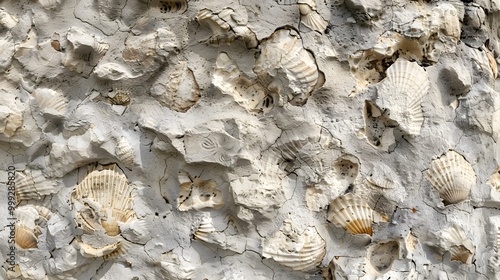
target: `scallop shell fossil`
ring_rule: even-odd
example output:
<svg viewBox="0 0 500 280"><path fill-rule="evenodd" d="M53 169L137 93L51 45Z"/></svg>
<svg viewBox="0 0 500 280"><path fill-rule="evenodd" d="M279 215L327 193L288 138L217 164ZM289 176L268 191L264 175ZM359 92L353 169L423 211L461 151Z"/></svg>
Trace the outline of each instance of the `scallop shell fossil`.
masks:
<svg viewBox="0 0 500 280"><path fill-rule="evenodd" d="M216 188L216 182L212 180L203 180L199 178L193 178L186 172L181 171L179 174L180 191L177 205L179 211L187 211L192 209L197 210L205 208L221 208L224 204L222 191Z"/></svg>
<svg viewBox="0 0 500 280"><path fill-rule="evenodd" d="M458 203L467 199L472 188L476 183L476 175L472 167L464 157L455 151L450 150L438 158L433 160L429 169L427 172L427 178L431 184L439 193L445 205Z"/></svg>
<svg viewBox="0 0 500 280"><path fill-rule="evenodd" d="M415 62L410 62L405 59L399 58L396 62L387 69L386 73L387 77L382 81L378 89L378 98L375 103L383 110L390 110L389 118L397 122L401 130L411 135L419 135L424 118L423 112L421 107L422 99L428 92L430 88L430 84L427 72Z"/></svg>
<svg viewBox="0 0 500 280"><path fill-rule="evenodd" d="M72 27L67 31L67 40L68 42L66 55L62 61L63 65L70 71L81 73L85 75L89 75L102 57L107 52L109 45L92 35L78 28Z"/></svg>
<svg viewBox="0 0 500 280"><path fill-rule="evenodd" d="M99 10L100 14L106 17L110 20L112 21L117 19L120 17L122 10L126 4L127 0L97 0Z"/></svg>
<svg viewBox="0 0 500 280"><path fill-rule="evenodd" d="M213 84L225 94L231 95L238 104L247 110L253 112L268 112L278 103L279 97L267 92L266 88L257 81L249 79L248 76L241 72L236 64L225 52L221 52L216 61L215 69L213 79Z"/></svg>
<svg viewBox="0 0 500 280"><path fill-rule="evenodd" d="M258 46L258 41L256 35L247 26L248 20L248 16L245 8L239 8L235 9L231 8L226 8L218 12L207 9L200 10L197 16L197 19L200 24L208 25L213 34L204 42L212 45L229 44L233 43L236 39L240 39L244 41L247 48L254 48Z"/></svg>
<svg viewBox="0 0 500 280"><path fill-rule="evenodd" d="M15 235L15 239L16 245L23 249L38 248L38 237L41 233L41 229L52 216L52 212L43 206L38 206L27 205L16 208L15 212L17 220L16 224Z"/></svg>
<svg viewBox="0 0 500 280"><path fill-rule="evenodd" d="M184 13L188 8L188 2L185 0L149 0L149 7L150 9L159 10L159 12L163 14L170 13Z"/></svg>
<svg viewBox="0 0 500 280"><path fill-rule="evenodd" d="M318 12L316 6L316 0L298 0L297 2L301 16L301 23L312 30L320 32L325 32L328 23Z"/></svg>
<svg viewBox="0 0 500 280"><path fill-rule="evenodd" d="M68 101L61 92L46 88L39 88L34 91L33 95L35 99L37 106L44 116L51 118L65 118L68 107Z"/></svg>
<svg viewBox="0 0 500 280"><path fill-rule="evenodd" d="M216 232L216 230L212 222L212 218L209 216L204 216L201 221L194 234L194 238L197 239L210 243L209 235L214 232Z"/></svg>
<svg viewBox="0 0 500 280"><path fill-rule="evenodd" d="M282 265L298 271L310 271L320 265L326 253L326 242L319 234L314 226L308 226L301 234L294 229L291 221L285 221L279 231L264 240L262 246L262 256L265 258L271 258Z"/></svg>
<svg viewBox="0 0 500 280"><path fill-rule="evenodd" d="M436 248L439 254L443 255L446 251L450 252L452 261L457 261L461 262L465 264L471 264L475 253L475 247L472 241L465 234L463 228L456 224L454 224L450 227L442 230L438 232L433 234L432 238L426 244Z"/></svg>
<svg viewBox="0 0 500 280"><path fill-rule="evenodd" d="M328 212L328 220L337 225L344 227L349 232L353 234L365 234L372 235L372 224L374 215L373 211L366 202L356 195L350 193L339 197L330 204Z"/></svg>
<svg viewBox="0 0 500 280"><path fill-rule="evenodd" d="M320 88L324 83L324 74L319 70L314 57L311 52L303 48L302 40L298 32L292 29L277 29L270 37L263 40L261 44L261 51L253 70L267 85L267 89L285 96L288 101L293 105L303 105L314 90Z"/></svg>
<svg viewBox="0 0 500 280"><path fill-rule="evenodd" d="M107 166L99 166L91 168L85 178L76 187L72 193L72 200L73 204L78 202L83 206L76 212L76 219L85 232L92 233L97 229L102 227L108 236L117 236L120 232L118 222L126 223L135 218L135 213L132 208L132 201L135 189L134 186L129 184L127 179L115 163Z"/></svg>
<svg viewBox="0 0 500 280"><path fill-rule="evenodd" d="M15 193L17 202L25 200L41 200L45 196L50 195L58 191L58 182L55 180L48 179L42 172L41 170L33 170L29 171L25 171L16 173L16 188Z"/></svg>

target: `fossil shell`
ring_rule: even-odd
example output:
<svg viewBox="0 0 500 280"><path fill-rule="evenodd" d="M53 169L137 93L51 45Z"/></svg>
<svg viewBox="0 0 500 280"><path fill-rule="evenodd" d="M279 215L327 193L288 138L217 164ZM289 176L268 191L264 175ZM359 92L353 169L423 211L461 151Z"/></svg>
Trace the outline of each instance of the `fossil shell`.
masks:
<svg viewBox="0 0 500 280"><path fill-rule="evenodd" d="M41 233L41 227L45 227L47 222L52 216L52 212L48 209L42 206L26 205L15 208L15 214L17 219L15 233L15 241L18 246L23 249L36 248L38 247L38 237Z"/></svg>
<svg viewBox="0 0 500 280"><path fill-rule="evenodd" d="M7 69L10 65L15 52L15 47L13 38L11 33L7 31L7 34L2 36L2 38L0 38L0 49L1 47L2 51L0 54L0 70Z"/></svg>
<svg viewBox="0 0 500 280"><path fill-rule="evenodd" d="M194 234L195 239L197 239L202 240L206 242L210 242L209 237L210 234L216 231L216 230L213 225L211 217L207 216L204 216L201 221L197 229Z"/></svg>
<svg viewBox="0 0 500 280"><path fill-rule="evenodd" d="M39 4L46 9L52 9L56 8L60 5L62 0L38 0Z"/></svg>
<svg viewBox="0 0 500 280"><path fill-rule="evenodd" d="M203 180L199 178L192 178L187 172L179 172L180 191L177 206L180 211L187 211L192 209L197 210L204 208L221 208L224 204L222 191L217 189L215 181L211 180Z"/></svg>
<svg viewBox="0 0 500 280"><path fill-rule="evenodd" d="M221 52L217 58L213 80L213 84L220 89L222 93L233 96L234 100L241 106L250 111L266 113L272 109L279 101L279 97L272 93L268 93L264 86L257 81L251 80L243 73L240 70L233 60L225 53Z"/></svg>
<svg viewBox="0 0 500 280"><path fill-rule="evenodd" d="M100 224L108 236L117 236L120 232L118 222L125 223L135 218L135 213L132 208L132 198L135 190L134 186L129 184L127 179L114 163L107 166L99 166L90 169L86 177L75 188L72 193L72 199L73 203L78 202L84 205L76 215L76 219L82 226L86 232L93 232Z"/></svg>
<svg viewBox="0 0 500 280"><path fill-rule="evenodd" d="M68 107L68 101L66 97L62 93L46 88L39 88L34 91L33 96L35 97L36 103L38 107L44 116L51 118L65 118Z"/></svg>
<svg viewBox="0 0 500 280"><path fill-rule="evenodd" d="M399 180L399 177L396 172L386 165L381 163L375 166L369 173L366 180L373 185L383 189L393 189L398 188L401 184Z"/></svg>
<svg viewBox="0 0 500 280"><path fill-rule="evenodd" d="M232 166L235 164L237 155L241 149L241 141L222 131L212 132L208 131L203 133L187 133L184 142L186 154L186 162L211 162L226 166Z"/></svg>
<svg viewBox="0 0 500 280"><path fill-rule="evenodd" d="M337 159L335 163L334 167L337 173L337 176L339 180L344 180L350 184L353 183L358 175L359 169L359 160L355 157L351 155L343 155L343 156Z"/></svg>
<svg viewBox="0 0 500 280"><path fill-rule="evenodd" d="M122 136L117 142L115 149L115 153L118 159L123 163L128 166L133 166L135 157L135 153L126 138Z"/></svg>
<svg viewBox="0 0 500 280"><path fill-rule="evenodd" d="M287 29L277 29L270 37L263 40L261 44L261 51L253 70L263 80L271 80L267 87L271 91L277 92L285 96L292 105L301 105L306 102L312 91L322 86L324 82L324 74L319 70L314 57L311 52L303 48L302 41L299 34L295 30Z"/></svg>
<svg viewBox="0 0 500 280"><path fill-rule="evenodd" d="M168 13L183 13L187 10L188 6L188 2L185 0L150 0L149 3L149 8L152 9L159 10L159 12L163 14Z"/></svg>
<svg viewBox="0 0 500 280"><path fill-rule="evenodd" d="M193 72L187 65L187 62L181 61L170 71L166 74L159 77L151 89L151 94L163 105L174 111L186 113L186 112L197 103L200 98L200 89Z"/></svg>
<svg viewBox="0 0 500 280"><path fill-rule="evenodd" d="M498 167L496 171L491 175L488 181L488 184L492 187L496 189L498 191L500 191L500 167Z"/></svg>
<svg viewBox="0 0 500 280"><path fill-rule="evenodd" d="M464 201L468 197L472 187L476 184L476 175L472 167L464 157L458 153L452 150L450 150L438 158L433 160L429 169L427 172L427 178L431 184L439 193L445 205L457 203Z"/></svg>
<svg viewBox="0 0 500 280"><path fill-rule="evenodd" d="M301 23L313 30L320 32L325 32L328 23L318 12L316 8L316 4L315 0L299 0L298 3L299 9L301 16Z"/></svg>
<svg viewBox="0 0 500 280"><path fill-rule="evenodd" d="M484 45L482 48L482 49L486 54L492 74L492 75L495 80L498 76L498 70L497 63L491 51L487 49Z"/></svg>
<svg viewBox="0 0 500 280"><path fill-rule="evenodd" d="M2 8L0 8L0 26L1 26L7 29L11 29L15 26L16 26L19 20L13 15L12 15L6 11Z"/></svg>
<svg viewBox="0 0 500 280"><path fill-rule="evenodd" d="M262 245L262 256L265 258L271 258L282 265L298 271L309 271L317 267L322 261L326 253L326 241L320 236L315 227L311 226L306 228L302 233L297 232L292 226L291 221L285 221L281 229L272 236L265 239Z"/></svg>
<svg viewBox="0 0 500 280"><path fill-rule="evenodd" d="M63 65L70 71L81 73L85 75L89 75L93 69L108 50L109 46L108 44L104 43L93 35L74 27L71 27L68 31L66 37L68 41L66 55L62 61Z"/></svg>
<svg viewBox="0 0 500 280"><path fill-rule="evenodd" d="M257 48L258 42L256 35L246 26L248 21L248 16L245 8L226 8L218 12L207 9L200 10L197 16L197 19L200 24L208 25L212 32L212 36L204 42L213 45L230 44L239 38L245 42L247 48Z"/></svg>
<svg viewBox="0 0 500 280"><path fill-rule="evenodd" d="M386 77L378 89L378 97L376 104L383 110L388 109L391 113L387 116L398 123L401 130L411 135L419 135L424 118L421 106L422 99L429 92L430 84L427 72L415 62L410 62L405 59L400 58L386 70Z"/></svg>
<svg viewBox="0 0 500 280"><path fill-rule="evenodd" d="M366 201L363 200L359 197L351 193L339 197L330 204L328 212L328 220L337 225L344 227L349 232L353 234L365 234L372 235L373 210L369 206Z"/></svg>
<svg viewBox="0 0 500 280"><path fill-rule="evenodd" d="M376 275L382 275L386 273L390 270L392 265L395 260L399 258L399 254L400 248L399 243L393 240L391 241L381 242L376 244L372 246L368 249L368 257L369 264L374 271Z"/></svg>
<svg viewBox="0 0 500 280"><path fill-rule="evenodd" d="M43 197L57 192L59 188L58 187L58 183L56 180L52 180L45 177L41 170L30 170L32 171L16 172L16 198L17 202L24 200L31 200L29 199L39 200L43 199Z"/></svg>
<svg viewBox="0 0 500 280"><path fill-rule="evenodd" d="M76 238L72 244L80 251L81 255L87 258L96 258L103 257L104 260L108 260L115 259L127 252L129 245L127 241L123 239L120 241L100 247L95 247L89 244L83 242Z"/></svg>
<svg viewBox="0 0 500 280"><path fill-rule="evenodd" d="M120 88L114 88L112 92L108 93L108 98L110 103L114 105L129 106L131 101L130 96L130 91L126 89Z"/></svg>
<svg viewBox="0 0 500 280"><path fill-rule="evenodd" d="M447 251L451 253L451 261L458 261L467 264L471 264L475 253L475 247L471 240L465 234L463 228L456 224L454 224L450 227L442 230L438 232L433 234L432 238L428 240L427 245L435 247L439 254L443 255Z"/></svg>
<svg viewBox="0 0 500 280"><path fill-rule="evenodd" d="M115 20L119 18L121 14L122 10L126 4L127 0L97 0L99 10L100 14L105 16L110 20Z"/></svg>

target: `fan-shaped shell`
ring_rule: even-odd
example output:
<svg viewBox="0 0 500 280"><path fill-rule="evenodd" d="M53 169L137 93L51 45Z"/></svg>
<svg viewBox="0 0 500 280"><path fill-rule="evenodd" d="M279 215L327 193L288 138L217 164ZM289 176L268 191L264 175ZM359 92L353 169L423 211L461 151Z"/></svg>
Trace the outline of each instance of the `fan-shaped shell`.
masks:
<svg viewBox="0 0 500 280"><path fill-rule="evenodd" d="M150 0L149 5L150 9L154 9L159 10L159 12L163 14L168 13L183 13L187 10L188 6L188 2L185 0Z"/></svg>
<svg viewBox="0 0 500 280"><path fill-rule="evenodd" d="M52 180L45 177L41 170L29 170L31 171L17 172L16 175L16 191L15 189L17 203L23 200L31 200L29 199L41 200L45 196L58 192L58 183L56 180Z"/></svg>
<svg viewBox="0 0 500 280"><path fill-rule="evenodd" d="M76 215L77 220L84 221L86 226L82 225L87 231L92 232L99 223L109 236L115 236L120 233L118 222L126 223L135 217L135 213L132 208L132 199L135 188L129 184L127 179L114 163L107 166L98 166L98 168L91 168L89 173L76 187L72 193L73 204L77 201L85 206Z"/></svg>
<svg viewBox="0 0 500 280"><path fill-rule="evenodd" d="M46 88L39 88L34 91L33 96L35 97L36 103L41 112L46 116L53 118L65 118L68 107L68 101L66 97L62 93Z"/></svg>
<svg viewBox="0 0 500 280"><path fill-rule="evenodd" d="M349 232L353 234L365 234L372 235L373 210L369 206L366 201L363 200L359 197L351 193L339 197L330 204L328 212L328 220L337 225L344 227Z"/></svg>
<svg viewBox="0 0 500 280"><path fill-rule="evenodd" d="M458 261L463 262L461 263L471 264L472 262L475 251L475 247L471 239L467 238L463 229L463 228L456 224L453 224L452 226L444 229L436 233L433 233L433 238L427 242L428 245L436 248L438 252L442 255L447 251L451 253L451 260Z"/></svg>
<svg viewBox="0 0 500 280"><path fill-rule="evenodd" d="M297 232L291 227L290 222L285 221L283 227L272 236L265 239L262 245L262 256L265 258L271 258L282 265L298 271L308 271L313 269L321 263L326 253L326 241L320 236L315 227L311 226L306 228L304 232L300 233Z"/></svg>
<svg viewBox="0 0 500 280"><path fill-rule="evenodd" d="M130 95L130 91L126 89L120 88L116 88L110 93L108 93L109 102L114 105L128 106L129 105L131 100Z"/></svg>
<svg viewBox="0 0 500 280"><path fill-rule="evenodd" d="M53 213L48 209L42 206L24 205L16 208L15 213L17 221L15 231L15 241L17 245L21 248L25 249L34 248L38 248L38 237L41 232L41 227L45 226L47 222L52 216Z"/></svg>
<svg viewBox="0 0 500 280"><path fill-rule="evenodd" d="M72 27L68 31L66 37L68 41L66 55L62 61L63 65L70 71L81 73L85 75L89 75L102 57L106 53L109 48L109 45L96 38L96 37L78 28Z"/></svg>
<svg viewBox="0 0 500 280"><path fill-rule="evenodd" d="M299 9L301 16L301 23L312 30L320 32L324 32L328 24L328 23L318 12L316 8L316 4L315 0L299 0L298 3Z"/></svg>
<svg viewBox="0 0 500 280"><path fill-rule="evenodd" d="M296 31L288 29L277 29L270 37L263 40L261 44L261 51L258 57L253 71L263 80L272 80L267 89L283 94L286 92L288 101L295 105L301 105L306 102L312 91L322 86L324 82L324 74L319 70L314 57L312 53L303 48L302 41L299 35Z"/></svg>
<svg viewBox="0 0 500 280"><path fill-rule="evenodd" d="M126 4L127 0L99 0L97 1L100 14L105 16L110 20L115 20L119 18L121 14L122 10Z"/></svg>
<svg viewBox="0 0 500 280"><path fill-rule="evenodd" d="M432 161L429 169L427 172L427 178L431 184L439 193L445 204L452 204L460 202L464 200L468 197L472 187L476 184L476 175L472 167L464 157L458 153L452 150L450 150L440 157Z"/></svg>
<svg viewBox="0 0 500 280"><path fill-rule="evenodd" d="M430 88L430 84L427 72L415 62L410 62L400 57L396 62L387 69L385 78L378 90L378 97L376 104L383 110L388 109L390 112L389 118L397 122L401 130L411 135L419 135L424 118L421 106L423 97L427 94Z"/></svg>
<svg viewBox="0 0 500 280"><path fill-rule="evenodd" d="M222 207L224 203L222 191L216 188L216 183L212 180L203 180L199 178L192 178L187 172L179 172L180 191L178 201L178 209L181 211L187 211L192 209L197 210L204 208L218 208Z"/></svg>
<svg viewBox="0 0 500 280"><path fill-rule="evenodd" d="M279 98L276 96L268 93L264 86L257 81L251 80L243 73L240 70L234 61L225 53L221 52L217 59L213 79L213 84L220 89L222 93L233 96L234 100L241 106L250 111L261 112L269 112L278 102Z"/></svg>
<svg viewBox="0 0 500 280"><path fill-rule="evenodd" d="M491 175L488 181L488 184L492 187L496 189L498 191L500 191L500 167L498 167L496 171Z"/></svg>

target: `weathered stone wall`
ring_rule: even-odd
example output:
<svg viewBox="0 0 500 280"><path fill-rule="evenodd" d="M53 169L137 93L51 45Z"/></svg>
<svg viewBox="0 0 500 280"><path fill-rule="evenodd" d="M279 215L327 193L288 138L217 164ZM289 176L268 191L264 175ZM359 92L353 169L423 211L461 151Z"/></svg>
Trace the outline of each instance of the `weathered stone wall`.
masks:
<svg viewBox="0 0 500 280"><path fill-rule="evenodd" d="M3 265L0 279L470 279L500 279L500 101L497 64L500 60L500 1L318 0L251 0L247 1L165 0L3 0L0 5L0 247Z"/></svg>

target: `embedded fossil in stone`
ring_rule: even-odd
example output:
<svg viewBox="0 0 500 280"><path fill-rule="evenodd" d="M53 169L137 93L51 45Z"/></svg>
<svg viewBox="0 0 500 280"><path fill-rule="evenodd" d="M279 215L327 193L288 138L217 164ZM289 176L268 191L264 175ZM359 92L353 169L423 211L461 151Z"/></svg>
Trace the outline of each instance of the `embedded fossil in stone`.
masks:
<svg viewBox="0 0 500 280"><path fill-rule="evenodd" d="M316 5L316 0L298 0L297 2L301 16L300 20L302 24L315 31L324 32L328 24L328 22L318 13Z"/></svg>
<svg viewBox="0 0 500 280"><path fill-rule="evenodd" d="M427 178L431 184L438 192L445 205L458 203L467 199L472 188L472 187L476 185L476 175L474 170L468 161L460 154L453 150L449 150L438 158L433 160L429 169L427 172Z"/></svg>
<svg viewBox="0 0 500 280"><path fill-rule="evenodd" d="M391 241L381 242L371 246L368 250L368 258L369 264L375 275L382 275L386 273L390 270L394 260L398 259L399 255L400 247L398 242L394 240Z"/></svg>
<svg viewBox="0 0 500 280"><path fill-rule="evenodd" d="M17 17L7 12L5 9L1 8L0 9L0 26L6 29L11 29L15 26L17 25L18 21L19 21Z"/></svg>
<svg viewBox="0 0 500 280"><path fill-rule="evenodd" d="M196 177L192 178L189 173L183 172L179 172L180 191L177 206L178 210L182 211L195 210L206 208L221 208L224 204L222 190L217 189L215 180L203 180Z"/></svg>
<svg viewBox="0 0 500 280"><path fill-rule="evenodd" d="M394 134L394 130L397 124L388 117L389 113L387 110L383 110L379 108L374 104L370 101L365 101L363 115L365 122L365 127L362 131L366 138L368 142L372 145L380 148L386 151L390 151L394 146L396 142Z"/></svg>
<svg viewBox="0 0 500 280"><path fill-rule="evenodd" d="M258 46L258 41L254 32L247 27L248 20L248 16L245 8L226 8L221 11L215 12L209 9L203 9L198 12L197 19L199 23L208 25L211 30L213 35L204 42L211 45L231 44L239 38L245 42L247 48L254 48Z"/></svg>
<svg viewBox="0 0 500 280"><path fill-rule="evenodd" d="M328 212L328 220L336 225L344 227L347 231L353 234L365 234L372 235L373 211L366 202L359 197L351 193L339 197L330 204Z"/></svg>
<svg viewBox="0 0 500 280"><path fill-rule="evenodd" d="M458 261L463 263L468 264L472 263L473 259L476 249L471 239L467 238L463 229L463 228L456 224L453 224L452 226L444 229L438 232L432 234L432 239L428 240L427 243L430 246L436 248L437 252L443 255L446 251L450 252L452 261Z"/></svg>
<svg viewBox="0 0 500 280"><path fill-rule="evenodd" d="M59 189L57 180L47 178L42 172L41 170L26 170L23 172L18 172L16 178L16 199L18 203L25 200L41 200L45 196L50 195L57 192Z"/></svg>
<svg viewBox="0 0 500 280"><path fill-rule="evenodd" d="M80 73L86 76L90 74L93 69L98 63L101 58L102 58L109 48L109 45L105 43L100 39L77 27L72 27L68 30L66 38L68 43L66 54L62 61L63 65L70 71Z"/></svg>
<svg viewBox="0 0 500 280"><path fill-rule="evenodd" d="M283 224L281 228L274 235L267 238L263 241L262 248L262 256L265 258L272 258L277 262L294 270L307 271L313 270L316 267L321 263L326 252L326 241L320 236L315 227L311 226L306 228L302 233L297 232L292 222L287 220Z"/></svg>
<svg viewBox="0 0 500 280"><path fill-rule="evenodd" d="M37 106L43 115L49 119L58 119L66 117L66 115L68 108L68 101L66 97L60 92L51 89L45 88L37 88L33 93Z"/></svg>
<svg viewBox="0 0 500 280"><path fill-rule="evenodd" d="M115 149L115 153L118 159L123 163L128 166L133 166L135 158L135 153L131 146L126 137L123 136L118 139Z"/></svg>
<svg viewBox="0 0 500 280"><path fill-rule="evenodd" d="M187 10L188 6L188 1L184 0L150 0L149 3L149 8L152 9L159 10L159 12L164 14L167 13L183 13Z"/></svg>
<svg viewBox="0 0 500 280"><path fill-rule="evenodd" d="M296 106L305 104L313 91L323 86L325 79L323 72L319 70L314 57L312 53L304 48L303 49L302 40L298 32L292 29L281 28L277 30L269 37L263 40L261 44L261 50L253 70L266 85L268 90L279 94L287 101Z"/></svg>

